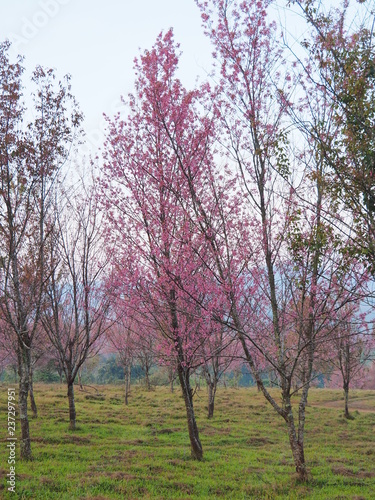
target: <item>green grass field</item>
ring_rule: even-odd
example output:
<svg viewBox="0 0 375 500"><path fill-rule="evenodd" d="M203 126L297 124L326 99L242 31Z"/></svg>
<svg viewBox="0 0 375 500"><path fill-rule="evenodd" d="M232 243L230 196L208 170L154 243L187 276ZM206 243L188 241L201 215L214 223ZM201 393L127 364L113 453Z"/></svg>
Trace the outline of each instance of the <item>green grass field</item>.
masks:
<svg viewBox="0 0 375 500"><path fill-rule="evenodd" d="M0 463L1 469L0 498L51 500L96 499L230 499L375 499L375 391L353 391L352 400L356 402L353 420L346 420L340 407L341 391L314 389L310 395L310 405L307 411L306 453L311 479L306 486L296 481L285 425L255 389L218 389L214 419L206 419L206 390L200 390L195 397L197 419L204 451L204 461L196 462L191 459L183 402L179 392L169 393L167 388L156 387L151 393L134 386L128 408L123 403L122 387L118 386L99 386L97 392L92 389L83 392L76 389L77 431L69 431L66 391L65 386L40 384L34 388L40 416L30 421L34 461L27 463L20 462L17 451L16 494L7 491L6 476L9 471L6 443L7 431L7 386L2 386L0 405L1 438Z"/></svg>

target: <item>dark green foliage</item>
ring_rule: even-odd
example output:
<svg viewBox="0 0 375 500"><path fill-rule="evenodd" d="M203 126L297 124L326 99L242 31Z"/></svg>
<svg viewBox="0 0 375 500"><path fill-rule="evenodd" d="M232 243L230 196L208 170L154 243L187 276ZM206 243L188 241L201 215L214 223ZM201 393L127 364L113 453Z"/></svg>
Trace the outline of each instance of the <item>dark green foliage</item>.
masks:
<svg viewBox="0 0 375 500"><path fill-rule="evenodd" d="M115 356L111 356L101 365L98 371L97 379L97 383L104 384L109 383L113 383L124 379L124 370Z"/></svg>
<svg viewBox="0 0 375 500"><path fill-rule="evenodd" d="M41 368L35 370L34 372L34 376L33 377L35 382L39 382L50 383L59 382L60 378L58 372L57 373L55 362L51 360L49 363Z"/></svg>

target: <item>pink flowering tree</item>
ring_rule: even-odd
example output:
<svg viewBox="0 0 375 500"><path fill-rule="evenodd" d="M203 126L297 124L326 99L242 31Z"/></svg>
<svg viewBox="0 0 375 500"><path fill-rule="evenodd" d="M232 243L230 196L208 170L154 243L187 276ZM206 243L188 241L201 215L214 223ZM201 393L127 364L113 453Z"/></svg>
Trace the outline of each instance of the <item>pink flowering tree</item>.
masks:
<svg viewBox="0 0 375 500"><path fill-rule="evenodd" d="M238 340L231 330L219 322L215 323L206 341L199 350L199 356L198 361L201 367L207 385L208 395L208 402L207 406L208 414L208 418L212 418L214 414L216 392L219 382L227 371L237 365L240 360L242 364L242 357L239 350Z"/></svg>
<svg viewBox="0 0 375 500"><path fill-rule="evenodd" d="M340 379L341 385L344 391L344 416L349 419L352 418L349 411L349 391L351 386L357 381L363 379L374 357L375 344L374 337L369 328L367 316L364 312L360 313L357 307L350 303L341 313L338 317L336 323L335 335L332 340L333 344L332 352L333 356L328 360L334 372L330 375L330 379Z"/></svg>
<svg viewBox="0 0 375 500"><path fill-rule="evenodd" d="M202 261L207 246L199 233L194 232L189 214L194 208L189 203L189 181L180 165L194 172L197 182L206 165L212 122L198 113L197 102L201 95L201 90L187 92L175 75L178 59L171 30L159 36L154 47L135 62L136 75L136 94L129 99L130 114L125 122L117 118L109 123L102 191L109 222L108 241L112 240L117 249L117 271L121 284L123 297L147 319L147 328L159 334L159 351L167 358L174 359L185 404L192 456L200 461L203 455L194 409L190 376L197 350L204 342L210 331L211 321L210 308L221 299L212 287L212 280L208 291L205 277L207 270ZM200 297L200 303L194 297Z"/></svg>
<svg viewBox="0 0 375 500"><path fill-rule="evenodd" d="M108 352L114 352L118 355L124 371L125 384L125 404L128 405L130 392L131 380L131 369L138 355L138 342L139 333L142 323L139 312L134 310L127 301L121 298L121 294L115 293L116 297L113 309L115 319L111 327L106 334Z"/></svg>
<svg viewBox="0 0 375 500"><path fill-rule="evenodd" d="M353 296L362 282L349 278L345 286L337 285L336 277L341 269L341 255L337 250L338 240L327 219L330 209L322 179L324 156L313 144L297 156L291 156L287 134L291 106L292 78L285 68L276 25L268 16L269 1L235 2L214 0L199 3L206 32L214 45L218 71L218 86L215 96L216 112L222 126L220 141L231 165L237 169L236 185L243 195L236 205L236 223L231 221L232 210L221 210L220 214L226 237L223 241L212 230L212 223L201 208L203 203L191 178L191 199L200 218L200 226L206 237L230 306L229 326L236 332L251 372L268 402L285 421L297 473L302 482L308 479L304 448L305 411L309 388L313 378L319 345L328 345L331 332L329 321ZM281 402L274 398L263 382L262 371L268 367L273 369L282 396ZM234 228L242 216L245 221L241 245L234 244ZM299 408L293 408L292 397L296 389L300 390ZM361 276L361 268L354 266L353 276ZM223 260L223 248L232 258Z"/></svg>
<svg viewBox="0 0 375 500"><path fill-rule="evenodd" d="M142 318L141 310L138 310L137 316L133 315L129 315L129 316L135 324L136 328L135 346L135 358L144 375L146 388L149 392L151 388L150 371L156 364L158 357L158 350L157 348L159 343L157 338L157 332L146 323Z"/></svg>

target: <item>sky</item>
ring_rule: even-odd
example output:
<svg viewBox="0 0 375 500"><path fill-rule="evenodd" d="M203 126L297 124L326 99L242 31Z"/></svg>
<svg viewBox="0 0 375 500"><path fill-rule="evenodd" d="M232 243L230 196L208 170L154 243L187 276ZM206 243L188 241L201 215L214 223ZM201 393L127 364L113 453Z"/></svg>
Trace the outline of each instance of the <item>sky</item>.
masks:
<svg viewBox="0 0 375 500"><path fill-rule="evenodd" d="M103 142L105 130L104 113L111 117L118 111L124 109L119 96L126 96L133 90L134 80L133 61L141 52L152 47L159 33L173 27L176 41L182 50L178 75L187 88L193 88L198 77L203 81L211 70L212 60L212 48L202 29L199 9L193 0L0 0L0 41L7 39L12 41L12 55L22 54L25 58L26 73L24 82L27 95L28 86L27 81L36 65L54 68L60 78L69 73L72 77L72 93L76 98L85 117L84 126L86 137L86 145L82 152L94 152ZM273 14L278 25L286 26L291 34L288 40L293 44L304 35L304 27L300 17L292 16L290 9L285 7L287 2L281 1ZM338 0L324 0L334 5Z"/></svg>
<svg viewBox="0 0 375 500"><path fill-rule="evenodd" d="M210 69L212 48L202 29L199 10L193 0L6 0L0 0L0 42L9 39L12 43L12 55L20 54L25 57L26 76L25 85L27 94L27 79L36 65L55 68L59 78L68 73L72 76L72 92L85 116L84 126L86 134L87 147L94 149L102 142L105 123L103 113L112 117L121 106L120 95L126 96L133 90L134 78L133 61L143 50L151 48L160 32L173 27L176 41L180 43L182 52L179 76L187 88L192 88L198 75L202 80Z"/></svg>

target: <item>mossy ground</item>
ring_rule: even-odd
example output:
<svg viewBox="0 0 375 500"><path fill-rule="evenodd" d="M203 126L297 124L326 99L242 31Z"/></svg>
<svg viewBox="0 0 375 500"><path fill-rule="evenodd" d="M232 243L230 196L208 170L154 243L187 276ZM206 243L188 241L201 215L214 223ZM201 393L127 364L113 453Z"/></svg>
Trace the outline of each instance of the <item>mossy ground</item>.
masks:
<svg viewBox="0 0 375 500"><path fill-rule="evenodd" d="M7 492L6 475L10 470L7 461L9 453L6 447L7 387L3 385L0 402L0 419L2 430L0 456L1 477L0 498L49 500L104 499L285 499L375 499L375 391L357 391L351 396L357 403L353 420L344 419L342 408L328 406L342 399L341 391L312 389L307 414L305 448L311 479L307 484L299 484L296 478L284 423L255 389L218 389L214 419L206 419L206 390L200 390L195 397L196 414L204 451L203 462L191 460L183 401L178 390L173 395L165 388L158 387L149 393L140 387L133 387L129 406L124 406L121 386L103 386L83 392L76 389L77 431L69 431L66 390L65 386L40 384L34 388L40 417L30 420L33 462L21 462L17 453L15 494ZM363 399L363 412L359 403Z"/></svg>

